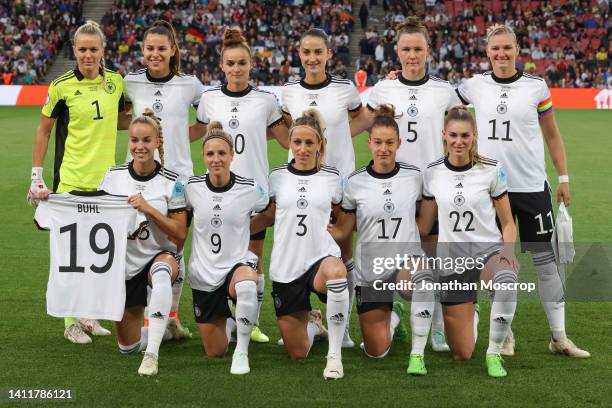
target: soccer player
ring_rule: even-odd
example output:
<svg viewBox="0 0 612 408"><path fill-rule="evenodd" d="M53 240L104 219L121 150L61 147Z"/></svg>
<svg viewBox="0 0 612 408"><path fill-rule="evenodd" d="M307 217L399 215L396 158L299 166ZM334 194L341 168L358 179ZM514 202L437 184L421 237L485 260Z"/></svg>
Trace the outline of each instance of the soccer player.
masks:
<svg viewBox="0 0 612 408"><path fill-rule="evenodd" d="M321 118L316 110L309 110L294 121L289 133L290 147L294 158L287 164L272 170L270 177L270 196L273 201L270 207L252 220L251 231L255 233L274 223L274 241L271 258L270 275L273 282L273 298L280 330L287 352L292 359L306 358L319 328L315 322L309 321L310 293L315 292L320 300L327 303L327 319L329 334L329 347L326 367L323 373L324 379L338 379L344 376L341 358L342 341L345 330L349 307L346 269L340 258L340 249L327 230L332 205L338 206L342 199L341 175L334 167L323 165L326 150L324 134Z"/></svg>
<svg viewBox="0 0 612 408"><path fill-rule="evenodd" d="M197 108L204 88L201 82L194 76L182 73L180 69L180 51L176 34L171 24L163 20L158 20L144 32L142 46L145 68L125 76L126 100L132 103L132 115L140 116L146 109L152 109L161 121L165 138L164 145L166 166L179 174L179 178L184 184L193 174L193 166L191 158L190 143L202 137L205 132L205 126L199 122L189 125L189 114L192 106ZM180 274L172 286L173 297L169 323L175 339L191 338L190 330L181 324L178 314L178 310L185 274L185 263L182 253L182 248L179 248ZM128 120L120 124L122 128L127 128ZM145 326L149 324L148 317L145 321ZM128 151L128 161L132 157Z"/></svg>
<svg viewBox="0 0 612 408"><path fill-rule="evenodd" d="M230 134L223 131L222 123L214 121L209 123L203 146L203 155L208 173L203 176L190 178L186 189L187 205L193 209L194 227L191 252L189 281L192 289L194 313L205 352L208 356L221 357L226 353L231 332L236 326L237 342L232 359L230 374L241 375L249 373L248 348L253 325L256 321L258 312L257 289L256 256L248 251L251 212L264 210L270 204L267 192L252 179L239 176L229 170L234 156L234 143ZM231 313L228 303L228 297L236 303L235 320L231 318Z"/></svg>
<svg viewBox="0 0 612 408"><path fill-rule="evenodd" d="M443 291L442 301L446 333L451 352L455 360L469 360L474 350L477 333L477 319L474 312L478 292L470 287L452 287L467 284L485 283L498 285L500 289L492 291L492 302L490 318L489 343L486 355L486 363L489 377L503 377L507 375L500 352L513 318L516 307L516 285L519 266L514 254L514 243L516 231L512 217L507 191L505 171L500 162L479 155L476 142L476 122L468 109L460 105L450 109L445 120L443 137L446 156L428 165L424 177L423 200L419 222L420 231L429 231L437 215L439 226L439 236L436 256L441 259L452 259L455 264L455 268L442 267L440 283L450 285L448 290ZM496 223L496 215L501 223L501 233ZM466 268L462 268L460 261L465 261ZM474 268L467 268L469 259Z"/></svg>
<svg viewBox="0 0 612 408"><path fill-rule="evenodd" d="M300 40L299 55L305 74L300 80L286 83L282 90L283 110L287 124L291 125L291 118L296 118L309 108L318 110L327 126L324 136L327 142L325 164L337 168L342 178L348 177L355 168L355 158L349 125L349 116L354 119L361 111L362 104L357 90L350 80L333 77L326 72L326 66L332 55L329 38L323 30L316 28L312 28L303 33ZM354 266L352 256L352 233L343 241L338 243L341 249L342 258L348 271L351 306L354 295L354 285L351 278ZM353 347L354 344L349 335L347 318L347 329L343 341L343 347ZM339 210L335 209L335 217ZM290 152L289 159L293 158Z"/></svg>
<svg viewBox="0 0 612 408"><path fill-rule="evenodd" d="M51 191L58 192L66 192L74 190L95 191L107 170L115 164L115 153L118 119L124 109L124 84L121 76L105 68L104 58L105 36L98 24L89 20L75 31L73 49L78 67L63 74L51 83L34 141L31 179L31 184L28 194L28 202L32 205L36 205L36 200L47 198L49 191L43 179L43 165L52 129L56 126L55 141L54 175ZM110 331L106 330L95 320L82 320L66 317L64 336L69 342L80 344L91 343L91 339L83 330L95 335L110 335Z"/></svg>
<svg viewBox="0 0 612 408"><path fill-rule="evenodd" d="M462 82L457 91L464 104L472 103L475 108L479 134L478 144L482 154L501 161L508 170L508 188L513 217L518 221L522 251L530 251L538 276L540 297L548 319L551 335L549 349L552 353L581 358L590 358L590 353L577 347L565 334L565 305L563 284L555 262L555 258L550 241L554 227L552 202L549 183L546 178L543 140L545 141L559 178L557 193L557 202L563 201L566 207L570 205L569 179L564 145L554 117L551 95L546 82L541 78L526 74L516 68L516 60L519 53L515 32L505 25L493 25L487 31L487 53L494 71L484 73ZM510 334L504 347L504 355L514 355L514 337Z"/></svg>
<svg viewBox="0 0 612 408"><path fill-rule="evenodd" d="M418 17L410 16L396 28L397 55L401 65L401 73L388 80L379 81L373 88L368 97L367 109L363 108L365 114L351 122L352 134L358 134L370 128L374 119L373 111L381 104L392 104L400 114L397 120L400 131L401 144L398 153L397 161L415 165L424 170L428 164L442 156L443 149L441 135L446 111L461 103L453 88L448 82L427 73L427 62L431 42L428 30ZM440 303L436 302L433 318L431 336L431 346L434 351L449 351L445 338L443 320ZM433 229L423 239L428 242L436 242L438 227L435 223ZM426 246L427 251L431 246Z"/></svg>
<svg viewBox="0 0 612 408"><path fill-rule="evenodd" d="M164 134L159 120L151 109L145 109L143 115L134 119L129 127L129 151L134 159L127 163L110 169L98 188L112 194L129 196L128 202L147 217L149 225L137 238L128 241L127 251L125 312L121 321L116 323L118 346L122 354L145 351L138 373L142 376L157 375L159 350L169 318L172 300L172 283L179 275L180 261L177 249L182 247L187 234L187 219L184 188L176 173L163 167L164 159ZM148 303L150 325L140 334L145 307ZM154 155L158 150L161 163L155 160ZM151 288L150 298L147 303L147 287Z"/></svg>
<svg viewBox="0 0 612 408"><path fill-rule="evenodd" d="M403 303L393 301L393 291L376 292L376 282L413 282L411 314L412 346L407 373L417 375L425 375L424 352L430 327L435 300L432 271L412 264L405 269L394 268L381 272L373 270L372 265L367 262L369 252L392 255L398 254L421 258L422 252L416 220L417 205L421 201L422 183L421 170L417 167L396 161L396 154L402 144L393 106L382 104L374 111L375 117L368 140L373 159L369 165L358 170L349 176L345 187L341 214L336 225L331 227L332 235L345 235L357 228L357 234L355 271L357 307L364 342L363 347L366 354L374 358L382 358L388 353L394 336L400 341L408 337L403 321ZM411 291L407 290L400 295L409 295Z"/></svg>
<svg viewBox="0 0 612 408"><path fill-rule="evenodd" d="M283 120L280 107L274 94L249 85L251 65L251 50L239 28L227 28L224 33L224 39L221 51L221 67L225 74L226 83L208 90L203 94L198 109L198 121L203 124L207 124L211 121L220 121L233 139L235 156L231 163L232 172L254 178L257 183L268 191L268 176L269 170L267 144L268 138L275 138L283 148L288 149L288 130ZM265 279L261 269L265 235L265 230L250 237L249 250L258 256L258 277L257 281L258 297L258 316L254 325L251 340L260 343L266 343L270 340L259 328L259 310L262 304L265 285Z"/></svg>

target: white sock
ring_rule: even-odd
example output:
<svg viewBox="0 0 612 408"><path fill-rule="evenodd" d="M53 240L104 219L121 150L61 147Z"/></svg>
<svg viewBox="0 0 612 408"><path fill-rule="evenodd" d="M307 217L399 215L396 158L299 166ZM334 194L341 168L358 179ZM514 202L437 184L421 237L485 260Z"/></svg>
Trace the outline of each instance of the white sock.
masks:
<svg viewBox="0 0 612 408"><path fill-rule="evenodd" d="M148 343L146 352L158 355L160 345L164 335L170 311L172 297L171 280L171 267L168 263L162 262L155 262L150 269L152 286L151 295L149 306L149 312Z"/></svg>
<svg viewBox="0 0 612 408"><path fill-rule="evenodd" d="M348 335L348 331L350 324L350 319L354 301L355 295L354 268L354 262L352 258L344 262L347 272L347 278L349 298L349 304L347 317L346 322L346 327L345 331Z"/></svg>
<svg viewBox="0 0 612 408"><path fill-rule="evenodd" d="M435 295L435 300L433 313L432 320L432 331L444 332L444 322L443 315L442 306L439 300L438 292L436 290Z"/></svg>
<svg viewBox="0 0 612 408"><path fill-rule="evenodd" d="M392 341L393 339L394 335L396 327L397 327L400 321L400 318L394 310L391 311L390 326L389 328L390 332L390 337Z"/></svg>
<svg viewBox="0 0 612 408"><path fill-rule="evenodd" d="M259 320L260 312L263 301L265 286L265 277L262 272L262 274L257 274L257 303L258 301L257 314L255 324L259 326Z"/></svg>
<svg viewBox="0 0 612 408"><path fill-rule="evenodd" d="M317 329L316 325L312 322L308 320L307 327L307 333L309 345L308 347L308 351L307 355L308 355L312 346L314 342L315 334L317 330Z"/></svg>
<svg viewBox="0 0 612 408"><path fill-rule="evenodd" d="M251 280L243 280L235 284L236 298L236 312L235 317L237 328L237 341L235 353L239 352L248 354L248 349L252 328L257 316L258 303L257 300L257 286L255 282Z"/></svg>
<svg viewBox="0 0 612 408"><path fill-rule="evenodd" d="M146 347L146 341L143 345L142 337L141 340L131 345L122 345L118 343L119 352L122 354L127 354L138 353L145 349Z"/></svg>
<svg viewBox="0 0 612 408"><path fill-rule="evenodd" d="M228 343L229 344L231 338L233 333L236 331L237 326L236 322L233 317L230 317L226 319L226 335Z"/></svg>
<svg viewBox="0 0 612 408"><path fill-rule="evenodd" d="M172 302L170 311L174 314L178 320L178 310L184 282L185 270L185 264L184 257L181 255L179 263L179 273L176 279L172 285Z"/></svg>
<svg viewBox="0 0 612 408"><path fill-rule="evenodd" d="M487 354L499 354L510 329L511 325L516 309L517 293L516 289L509 289L507 290L495 290L493 297L493 301L491 306L489 338L489 345L487 350ZM517 280L517 274L513 271L503 270L497 272L493 279L493 284L516 284Z"/></svg>
<svg viewBox="0 0 612 408"><path fill-rule="evenodd" d="M476 309L474 312L474 320L473 324L474 336L474 344L476 344L478 336L478 327L480 315Z"/></svg>
<svg viewBox="0 0 612 408"><path fill-rule="evenodd" d="M565 304L564 289L555 260L553 251L536 253L532 255L534 266L538 275L539 291L540 298L546 313L548 320L550 329L554 340L561 340L566 338L565 325Z"/></svg>
<svg viewBox="0 0 612 408"><path fill-rule="evenodd" d="M420 271L412 276L413 288L410 317L412 336L412 345L411 354L424 354L424 351L432 321L433 310L435 306L435 295L433 290L424 288L423 285L427 285L431 287L433 283L433 274L429 271Z"/></svg>
<svg viewBox="0 0 612 408"><path fill-rule="evenodd" d="M349 296L347 286L348 286L347 279L342 279L328 280L326 284L327 286L327 302L326 315L328 327L328 333L329 347L328 354L334 354L340 357L343 337L345 331L349 305Z"/></svg>

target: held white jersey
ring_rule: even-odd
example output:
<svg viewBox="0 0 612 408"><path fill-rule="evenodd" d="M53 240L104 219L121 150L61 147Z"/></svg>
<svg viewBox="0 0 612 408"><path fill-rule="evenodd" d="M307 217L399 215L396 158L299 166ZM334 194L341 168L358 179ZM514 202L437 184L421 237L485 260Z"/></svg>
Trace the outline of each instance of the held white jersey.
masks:
<svg viewBox="0 0 612 408"><path fill-rule="evenodd" d="M163 214L185 211L186 207L183 183L177 180L177 174L163 167L158 162L154 172L148 176L140 176L133 170L133 161L112 168L108 171L98 189L108 193L127 196L141 193L148 203ZM125 273L125 280L130 279L137 275L154 257L162 251L178 252L176 245L169 240L167 234L163 232L155 222L149 222L147 228L141 231L136 239L128 241L127 250L127 259Z"/></svg>
<svg viewBox="0 0 612 408"><path fill-rule="evenodd" d="M318 260L329 255L340 257L340 249L327 230L333 204L341 204L342 196L341 178L337 169L323 165L320 170L302 171L295 169L291 163L273 169L270 175L270 196L276 203L276 209L274 229L274 239L270 267L270 276L273 281L284 283L290 282L300 277Z"/></svg>
<svg viewBox="0 0 612 408"><path fill-rule="evenodd" d="M396 121L398 125L402 142L397 154L397 161L413 164L423 169L431 162L442 156L443 152L442 134L445 112L454 106L462 104L450 83L433 76L427 75L420 81L408 81L400 75L398 79L379 81L374 87L368 97L367 107L372 110L383 104L390 104L394 106L396 115L400 116Z"/></svg>
<svg viewBox="0 0 612 408"><path fill-rule="evenodd" d="M244 92L233 92L228 90L226 85L207 90L202 96L197 113L197 121L207 124L214 120L222 123L224 131L233 137L235 154L231 166L232 172L255 179L256 182L268 191L268 177L269 169L268 156L267 129L275 126L282 121L282 113L275 94L249 86Z"/></svg>
<svg viewBox="0 0 612 408"><path fill-rule="evenodd" d="M125 280L126 244L130 235L138 232L140 223L144 218L138 218L138 212L127 203L127 197L109 195L103 192L92 192L88 193L71 193L51 194L48 200L41 201L36 211L34 220L38 227L50 231L50 269L46 297L48 314L57 317L68 317L89 318L120 321L123 315L125 302Z"/></svg>
<svg viewBox="0 0 612 408"><path fill-rule="evenodd" d="M392 172L386 174L376 173L371 164L362 168L350 175L346 183L342 204L343 212L356 212L356 223L358 238L356 243L355 258L356 281L358 285L369 286L377 279L386 279L380 274L373 273L372 264L363 264L369 257L368 253L379 250L391 249L392 243L401 243L403 253L415 255L421 255L419 231L415 221L416 211L416 203L421 200L422 188L422 177L420 169L414 166L398 162ZM411 248L403 248L411 244Z"/></svg>
<svg viewBox="0 0 612 408"><path fill-rule="evenodd" d="M470 164L460 167L453 166L446 158L442 158L430 164L425 171L424 178L423 199L435 199L438 209L439 234L438 239L438 256L444 256L449 247L446 243L453 243L453 254L469 252L469 255L478 255L483 253L494 244L502 243L502 235L496 223L496 211L492 200L502 198L507 192L507 183L505 171L500 161L486 158L481 156L481 162L473 166Z"/></svg>
<svg viewBox="0 0 612 408"><path fill-rule="evenodd" d="M344 179L355 169L355 158L349 125L349 112L354 112L360 109L362 104L357 90L351 81L334 77L328 75L327 79L323 83L316 85L306 84L303 80L286 83L282 89L282 110L291 116L294 120L302 116L303 112L309 109L314 109L318 110L325 122L325 130L324 135L327 140L325 164L337 168ZM289 153L289 162L292 158L291 151Z"/></svg>
<svg viewBox="0 0 612 408"><path fill-rule="evenodd" d="M508 172L508 191L513 192L538 192L543 190L546 177L543 138L539 123L539 117L552 112L552 100L548 86L543 79L520 72L508 79L497 78L492 72L476 75L462 83L457 91L465 103L472 103L475 108L478 132L478 149L481 154L501 161Z"/></svg>
<svg viewBox="0 0 612 408"><path fill-rule="evenodd" d="M164 139L164 164L178 173L183 180L194 174L191 156L189 134L189 117L191 105L197 108L204 89L202 83L194 76L185 74L171 75L165 78L157 79L150 76L145 68L134 73L129 73L124 79L125 83L127 100L133 103L133 117L140 116L146 108L152 109L161 120ZM127 161L132 160L128 151Z"/></svg>
<svg viewBox="0 0 612 408"><path fill-rule="evenodd" d="M236 264L250 259L248 248L250 233L250 216L253 211L261 211L266 208L269 203L269 198L265 190L252 179L241 177L232 173L228 186L217 188L209 180L208 175L191 177L188 182L186 189L186 194L188 206L193 209L193 223L194 227L189 265L189 280L191 288L204 291L214 291L222 285L227 275Z"/></svg>

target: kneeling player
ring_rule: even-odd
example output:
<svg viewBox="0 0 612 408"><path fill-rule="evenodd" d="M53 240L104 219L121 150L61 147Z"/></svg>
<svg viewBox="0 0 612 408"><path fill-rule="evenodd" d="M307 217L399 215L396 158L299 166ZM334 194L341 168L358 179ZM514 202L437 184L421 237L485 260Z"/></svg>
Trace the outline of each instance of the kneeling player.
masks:
<svg viewBox="0 0 612 408"><path fill-rule="evenodd" d="M430 328L435 299L432 285L433 273L412 263L401 270L394 268L383 271L374 270L369 254L376 253L376 256L401 252L411 256L421 254L419 233L415 219L417 201L421 201L422 179L420 168L394 160L401 143L393 105L380 105L376 112L368 142L373 158L369 165L356 171L348 177L342 203L343 212L336 226L330 226L330 231L337 241L352 232L356 224L358 236L355 263L357 309L364 341L363 348L368 356L382 359L388 352L395 334L401 341L408 335L402 321L404 308L401 302L393 302L393 291L383 290L382 284L412 281L413 287L411 312L412 348L407 373L417 375L426 375L423 354ZM403 291L402 295L409 295L408 291Z"/></svg>
<svg viewBox="0 0 612 408"><path fill-rule="evenodd" d="M148 108L143 115L133 120L129 128L129 149L133 158L131 162L109 169L98 189L112 194L129 195L128 203L146 215L150 226L135 239L128 241L127 249L125 313L121 322L116 323L117 335L120 351L125 354L140 351L146 348L143 360L137 373L150 376L158 373L158 352L166 328L172 301L172 284L179 272L179 261L176 256L177 250L181 248L187 234L184 190L175 173L166 169L154 159L154 151L158 149L163 163L163 139L162 130L158 119ZM151 287L148 334L140 336L144 310L147 304L147 284Z"/></svg>
<svg viewBox="0 0 612 408"><path fill-rule="evenodd" d="M269 199L263 188L250 179L231 173L230 168L234 153L232 137L224 132L220 122L213 121L209 125L203 144L203 155L208 173L204 176L190 178L186 190L187 201L194 214L194 228L191 254L189 279L193 294L193 308L205 352L209 356L220 357L226 354L231 331L234 325L227 299L231 298L236 304L237 345L232 358L231 374L249 374L248 349L252 328L257 319L258 309L256 261L257 257L248 251L250 215L252 211L261 211L268 205Z"/></svg>
<svg viewBox="0 0 612 408"><path fill-rule="evenodd" d="M327 303L327 318L329 333L329 348L326 367L322 375L327 379L343 378L343 368L341 360L341 347L348 315L349 303L346 269L340 257L340 249L326 229L333 205L339 205L342 199L341 180L337 169L322 164L325 152L324 130L318 112L310 110L294 121L289 134L291 150L294 158L290 163L272 170L270 177L270 195L274 201L267 210L254 218L251 225L253 234L274 223L274 243L271 257L270 274L273 284L273 293L275 309L285 347L292 359L306 358L318 329L317 325L309 320L310 302L310 293L314 291L322 301Z"/></svg>
<svg viewBox="0 0 612 408"><path fill-rule="evenodd" d="M503 167L498 161L479 156L476 147L476 124L470 112L465 107L453 107L445 118L443 137L446 156L430 164L425 172L424 181L421 230L429 231L437 214L440 231L437 250L438 258L471 258L479 267L468 270L458 269L441 271L440 282L449 286L442 297L443 311L448 340L453 357L457 360L470 359L475 346L477 321L474 323L477 292L473 288L478 282L497 285L501 289L493 291L490 321L489 342L486 358L488 374L493 377L502 377L508 375L502 364L500 352L509 329L516 309L516 285L519 266L514 254L515 229L507 195L506 177ZM502 231L496 226L496 214L500 221ZM452 290L454 286L461 286L460 290Z"/></svg>

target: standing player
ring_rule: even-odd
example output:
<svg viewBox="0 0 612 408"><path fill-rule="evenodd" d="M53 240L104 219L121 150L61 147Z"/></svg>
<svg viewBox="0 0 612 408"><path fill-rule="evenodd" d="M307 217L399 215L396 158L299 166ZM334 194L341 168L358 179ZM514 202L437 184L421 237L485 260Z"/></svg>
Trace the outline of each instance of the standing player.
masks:
<svg viewBox="0 0 612 408"><path fill-rule="evenodd" d="M204 88L200 81L192 75L183 74L180 70L180 51L176 35L171 24L159 19L144 33L142 51L146 68L134 73L129 73L125 78L126 96L133 106L133 115L139 116L147 109L152 109L161 121L165 137L165 165L179 174L179 179L185 183L188 178L193 175L193 166L191 158L190 143L202 137L205 131L205 126L197 122L189 127L189 114L192 106L197 108ZM179 249L181 267L179 276L172 286L173 297L170 318L170 327L175 338L188 338L192 336L187 327L182 326L177 313L184 280L185 266L181 247ZM123 129L127 127L128 121L121 123ZM147 318L144 325L148 325Z"/></svg>
<svg viewBox="0 0 612 408"><path fill-rule="evenodd" d="M309 320L310 302L310 293L314 291L322 301L327 303L327 315L329 348L326 367L323 373L324 379L338 379L344 376L341 358L342 339L345 330L349 307L346 269L340 258L340 249L326 229L332 207L339 205L342 199L341 177L337 169L322 164L326 152L323 126L317 110L309 110L294 121L289 133L290 146L294 159L287 164L272 170L270 177L270 196L274 201L267 210L253 219L251 229L255 233L274 223L274 243L271 256L270 275L273 282L273 295L277 318L286 350L293 359L306 358L317 333L317 325Z"/></svg>
<svg viewBox="0 0 612 408"><path fill-rule="evenodd" d="M427 29L418 17L410 16L397 27L397 55L402 67L401 72L395 79L379 81L372 90L368 98L366 114L351 122L352 134L358 134L370 127L374 118L371 112L383 103L393 104L399 114L397 120L402 141L397 157L398 161L415 165L424 170L428 164L442 156L443 149L441 135L446 111L461 103L450 83L427 73L427 60L430 49L430 37ZM431 343L433 351L449 351L445 339L443 322L440 304L436 301L432 329ZM423 241L433 242L437 239L437 224Z"/></svg>
<svg viewBox="0 0 612 408"><path fill-rule="evenodd" d="M253 325L257 318L258 307L256 281L256 257L248 251L249 223L251 212L265 209L270 202L266 191L252 179L239 176L229 170L234 154L234 148L231 136L224 132L220 122L214 121L209 124L203 147L204 159L208 173L204 176L190 178L186 189L188 204L194 211L194 227L190 265L190 285L192 289L194 313L206 354L215 357L225 356L231 329L228 324L231 313L227 299L231 298L236 304L236 323L237 341L230 372L237 375L249 373L248 348Z"/></svg>
<svg viewBox="0 0 612 408"><path fill-rule="evenodd" d="M287 123L291 125L291 118L297 118L308 109L315 109L320 112L327 127L324 136L327 142L325 164L337 168L342 178L348 177L355 168L355 158L349 125L349 117L354 118L360 114L362 104L357 90L350 80L333 77L326 72L326 65L332 54L329 38L323 30L316 28L305 31L300 41L299 55L305 74L299 81L289 82L282 88L283 110ZM354 295L354 286L351 278L353 269L352 250L352 233L345 240L339 243L349 279L349 292L351 300L351 306ZM343 347L353 347L354 343L350 338L348 330L349 319L347 323L347 329L343 341ZM290 153L289 159L293 158Z"/></svg>
<svg viewBox="0 0 612 408"><path fill-rule="evenodd" d="M221 67L225 75L226 83L208 90L203 94L198 109L198 121L203 124L207 124L211 121L220 121L233 139L235 155L231 167L233 172L251 177L268 192L268 174L269 170L267 146L267 138L275 138L284 149L288 149L288 130L282 118L280 107L274 94L252 87L249 83L249 75L251 68L251 51L239 28L226 28L224 35L223 46L221 50ZM261 270L265 230L250 237L249 250L258 256L258 278L257 282L259 307L261 307L265 285L264 275ZM256 323L253 327L252 340L264 344L270 340L258 327L259 311Z"/></svg>
<svg viewBox="0 0 612 408"><path fill-rule="evenodd" d="M544 138L559 178L557 201L569 206L570 196L566 157L563 142L555 120L550 90L543 79L526 74L516 68L516 59L519 52L515 32L505 25L493 25L487 31L487 53L494 71L477 75L461 84L457 91L464 104L474 104L479 132L479 145L483 154L501 161L508 170L508 188L513 217L518 220L522 251L531 251L534 266L538 275L540 298L546 312L551 332L550 352L572 357L589 358L590 353L577 347L565 334L565 305L563 283L559 274L550 242L554 226L551 194L545 171L544 148ZM504 355L514 355L514 338L511 333L504 347Z"/></svg>
<svg viewBox="0 0 612 408"><path fill-rule="evenodd" d="M112 194L131 196L127 201L146 216L150 226L134 239L128 241L127 251L125 311L121 322L116 323L118 344L121 354L145 351L143 359L138 371L140 375L152 376L157 374L159 348L166 329L172 302L172 282L179 276L179 266L177 248L181 248L187 234L187 218L185 204L184 188L177 174L163 167L164 159L164 140L163 133L159 120L150 109L146 109L143 115L133 120L129 128L129 150L134 160L123 165L111 168L98 188ZM141 336L141 331L144 309L149 304L149 324L146 335ZM154 159L155 150L158 150L162 165ZM151 288L150 298L147 303L147 287Z"/></svg>
<svg viewBox="0 0 612 408"><path fill-rule="evenodd" d="M507 375L500 353L516 309L516 290L518 266L514 253L514 243L516 232L507 195L506 177L504 169L499 161L479 156L476 141L476 122L467 108L460 106L451 109L445 119L443 138L446 155L428 166L424 176L423 201L419 226L425 231L432 226L437 214L440 230L437 248L437 257L442 259L473 260L476 267L468 270L458 263L455 268L441 268L440 284L455 285L475 284L481 282L492 283L501 289L492 291L489 338L486 360L488 375L494 377L503 377ZM450 285L442 297L445 326L451 352L455 360L469 360L474 350L477 332L477 319L475 322L475 306L477 299L477 291L464 288L455 289ZM496 224L496 215L500 219L501 231Z"/></svg>
<svg viewBox="0 0 612 408"><path fill-rule="evenodd" d="M42 176L44 159L46 154L52 129L56 125L54 171L52 192L67 192L72 190L95 191L107 170L115 164L115 151L118 119L124 109L124 86L122 77L112 71L105 69L104 57L105 37L98 24L92 21L88 21L75 31L73 49L77 64L76 68L64 74L51 83L34 140L31 183L27 201L34 205L36 200L46 198L49 192ZM91 339L83 330L95 335L110 335L110 331L103 329L96 320L82 320L66 317L64 337L71 342L80 344L91 343Z"/></svg>
<svg viewBox="0 0 612 408"><path fill-rule="evenodd" d="M355 277L356 283L357 309L364 341L363 346L367 356L381 359L388 353L395 333L400 337L407 337L407 332L402 322L403 306L401 302L393 302L393 292L387 292L383 295L375 289L378 282L412 282L415 287L412 293L411 319L412 333L412 346L407 373L417 375L425 375L424 352L430 327L435 300L434 292L431 288L434 276L430 270L412 265L410 269L390 269L382 273L373 270L366 260L369 252L394 256L399 253L421 258L422 252L416 218L417 203L421 201L422 179L420 168L395 161L396 154L402 144L393 106L381 104L375 112L375 119L368 140L373 159L369 165L353 173L347 180L342 203L343 213L332 230L341 235L352 232L356 225L358 236L356 247Z"/></svg>

